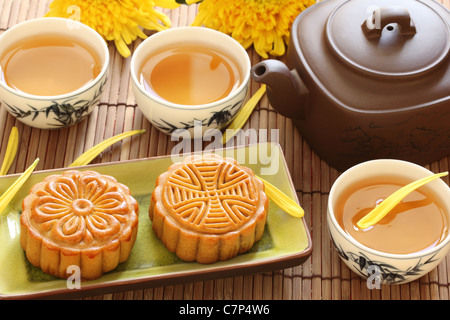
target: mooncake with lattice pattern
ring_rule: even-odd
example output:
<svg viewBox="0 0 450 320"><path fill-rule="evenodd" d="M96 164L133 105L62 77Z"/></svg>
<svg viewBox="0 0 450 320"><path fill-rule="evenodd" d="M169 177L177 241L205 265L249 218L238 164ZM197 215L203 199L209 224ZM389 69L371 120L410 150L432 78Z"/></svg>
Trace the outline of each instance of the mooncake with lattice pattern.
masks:
<svg viewBox="0 0 450 320"><path fill-rule="evenodd" d="M137 201L132 197L128 187L118 182L114 177L100 174L94 171L84 171L70 170L60 174L50 175L41 182L34 185L22 204L20 243L30 263L40 268L46 273L62 278L68 278L76 269L72 266L77 266L82 280L89 280L98 278L104 273L116 268L118 264L127 260L137 237L139 207Z"/></svg>
<svg viewBox="0 0 450 320"><path fill-rule="evenodd" d="M264 191L264 184L256 177L251 169L240 165L233 158L223 158L215 154L200 156L188 156L184 161L174 164L157 178L155 189L152 194L149 212L149 216L152 221L152 229L168 250L175 253L181 259L185 261L195 261L206 264L230 259L249 250L262 237L265 227L268 211L269 201Z"/></svg>

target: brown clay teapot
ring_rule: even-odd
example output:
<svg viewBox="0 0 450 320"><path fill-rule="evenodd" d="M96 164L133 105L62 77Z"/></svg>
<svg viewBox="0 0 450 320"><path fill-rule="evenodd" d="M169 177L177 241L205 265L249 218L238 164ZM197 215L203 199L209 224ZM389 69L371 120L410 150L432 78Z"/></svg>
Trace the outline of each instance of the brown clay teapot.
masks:
<svg viewBox="0 0 450 320"><path fill-rule="evenodd" d="M271 105L281 114L291 119L303 137L317 154L329 164L339 170L343 170L362 161L378 158L395 158L425 164L441 159L450 153L450 11L434 0L325 0L315 4L301 13L293 23L285 64L275 59L264 60L252 67L252 79L267 85L267 92Z"/></svg>

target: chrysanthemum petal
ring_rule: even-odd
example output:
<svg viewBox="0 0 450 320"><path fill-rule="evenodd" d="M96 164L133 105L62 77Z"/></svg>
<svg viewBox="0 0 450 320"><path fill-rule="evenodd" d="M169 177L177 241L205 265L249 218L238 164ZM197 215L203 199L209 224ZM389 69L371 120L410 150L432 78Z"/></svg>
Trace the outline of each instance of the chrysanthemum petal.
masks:
<svg viewBox="0 0 450 320"><path fill-rule="evenodd" d="M283 38L277 37L275 37L274 45L273 46L273 50L271 50L270 54L276 56L280 56L284 55L285 51L285 46Z"/></svg>
<svg viewBox="0 0 450 320"><path fill-rule="evenodd" d="M118 39L114 39L114 42L116 47L118 51L122 56L126 58L130 56L131 55L131 51L121 37Z"/></svg>

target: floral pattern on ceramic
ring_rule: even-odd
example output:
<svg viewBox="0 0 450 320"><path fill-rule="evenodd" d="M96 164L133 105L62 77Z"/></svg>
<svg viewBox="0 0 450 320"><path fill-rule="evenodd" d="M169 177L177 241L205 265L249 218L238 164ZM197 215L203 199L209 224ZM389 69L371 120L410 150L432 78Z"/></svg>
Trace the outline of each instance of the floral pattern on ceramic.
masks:
<svg viewBox="0 0 450 320"><path fill-rule="evenodd" d="M82 98L80 95L64 100L55 100L51 101L51 104L45 107L35 107L29 103L26 109L21 106L11 105L7 101L2 101L8 111L19 120L31 126L37 126L34 122L45 125L48 128L62 128L71 126L80 122L89 114L99 101L107 80L105 76L104 78L91 99Z"/></svg>
<svg viewBox="0 0 450 320"><path fill-rule="evenodd" d="M371 258L361 251L346 251L339 245L332 241L333 245L341 259L342 259L347 266L362 277L375 280L376 278L380 279L380 283L387 284L400 284L412 281L423 275L429 264L435 265L437 252L425 258L419 258L413 263L408 266L404 269L399 269L393 264L389 264L375 258Z"/></svg>
<svg viewBox="0 0 450 320"><path fill-rule="evenodd" d="M210 116L202 119L194 118L193 120L186 122L172 123L167 119L160 118L159 121L155 120L152 121L153 125L162 131L168 134L177 133L175 132L180 131L189 130L195 128L196 126L209 127L213 125L220 130L224 129L235 117L245 101L241 100L236 103L228 105L222 109L218 111L211 111Z"/></svg>

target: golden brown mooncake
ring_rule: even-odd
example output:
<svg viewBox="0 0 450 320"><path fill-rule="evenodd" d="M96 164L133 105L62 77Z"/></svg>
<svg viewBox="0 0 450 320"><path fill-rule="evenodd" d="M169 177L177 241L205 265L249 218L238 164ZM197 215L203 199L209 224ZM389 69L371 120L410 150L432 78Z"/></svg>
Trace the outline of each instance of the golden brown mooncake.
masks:
<svg viewBox="0 0 450 320"><path fill-rule="evenodd" d="M269 201L264 191L264 184L256 177L251 169L241 166L232 158L223 158L214 154L202 156L189 156L182 162L174 164L164 173L157 178L155 189L152 194L149 212L149 216L152 221L152 229L168 249L184 261L196 261L200 263L211 263L221 260L227 260L250 249L262 237L266 223Z"/></svg>
<svg viewBox="0 0 450 320"><path fill-rule="evenodd" d="M66 278L70 276L67 272L68 266L79 266L81 280L91 280L99 277L104 273L113 269L120 263L128 259L137 235L139 207L137 201L132 197L128 187L118 182L114 177L103 175L93 171L82 171L70 170L60 174L48 176L41 182L34 185L22 204L20 243L30 263L40 268L46 273L62 278Z"/></svg>

